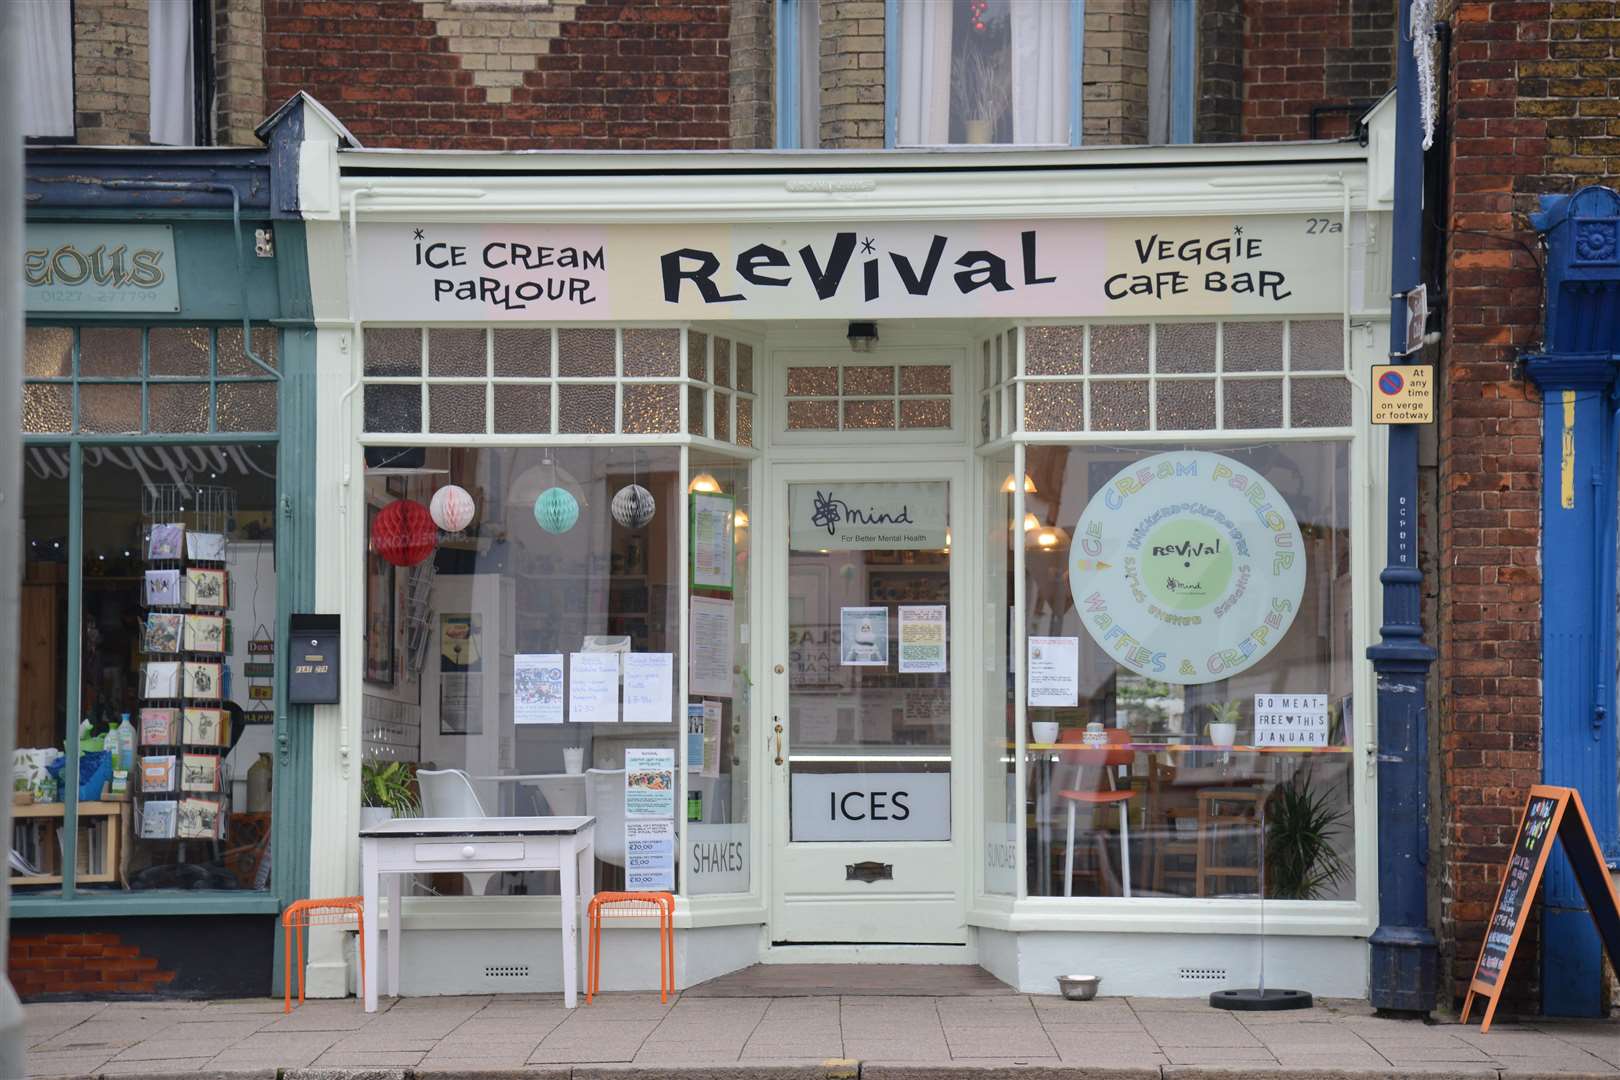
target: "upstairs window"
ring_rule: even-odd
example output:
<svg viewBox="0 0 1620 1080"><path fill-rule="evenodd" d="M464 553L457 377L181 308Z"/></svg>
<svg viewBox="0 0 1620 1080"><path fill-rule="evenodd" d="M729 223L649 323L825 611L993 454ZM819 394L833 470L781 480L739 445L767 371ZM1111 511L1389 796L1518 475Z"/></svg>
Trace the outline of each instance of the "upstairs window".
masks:
<svg viewBox="0 0 1620 1080"><path fill-rule="evenodd" d="M70 0L37 0L37 2L18 5L17 15L22 35L21 79L21 123L24 136L31 139L71 141L75 134L72 6Z"/></svg>

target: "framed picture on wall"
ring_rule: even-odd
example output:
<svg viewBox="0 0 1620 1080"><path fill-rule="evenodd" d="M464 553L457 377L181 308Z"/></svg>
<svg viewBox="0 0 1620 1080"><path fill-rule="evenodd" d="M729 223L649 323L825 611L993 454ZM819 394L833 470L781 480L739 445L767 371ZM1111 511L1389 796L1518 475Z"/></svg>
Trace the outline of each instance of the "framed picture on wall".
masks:
<svg viewBox="0 0 1620 1080"><path fill-rule="evenodd" d="M395 643L395 580L394 567L376 551L368 550L366 558L365 625L364 633L365 653L364 677L367 682L390 686L394 685L396 668ZM379 512L378 507L370 506L368 510L367 535L371 535L373 523Z"/></svg>

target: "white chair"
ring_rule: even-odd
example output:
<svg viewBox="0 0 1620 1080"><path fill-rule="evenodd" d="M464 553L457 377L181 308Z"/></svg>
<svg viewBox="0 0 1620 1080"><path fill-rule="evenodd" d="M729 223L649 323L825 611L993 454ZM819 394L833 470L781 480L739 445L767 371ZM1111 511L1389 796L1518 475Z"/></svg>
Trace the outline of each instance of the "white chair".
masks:
<svg viewBox="0 0 1620 1080"><path fill-rule="evenodd" d="M586 814L595 818L595 856L597 860L623 868L626 863L624 797L625 770L587 769Z"/></svg>
<svg viewBox="0 0 1620 1080"><path fill-rule="evenodd" d="M483 818L487 815L466 772L458 769L420 770L416 773L422 797L423 815L430 818ZM483 895L493 872L463 874L473 895Z"/></svg>

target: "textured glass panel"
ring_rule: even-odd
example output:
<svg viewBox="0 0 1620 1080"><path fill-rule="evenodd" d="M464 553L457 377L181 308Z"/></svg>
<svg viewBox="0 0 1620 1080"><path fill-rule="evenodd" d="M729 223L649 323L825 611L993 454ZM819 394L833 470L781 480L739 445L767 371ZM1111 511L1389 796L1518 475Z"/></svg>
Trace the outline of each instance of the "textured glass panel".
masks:
<svg viewBox="0 0 1620 1080"><path fill-rule="evenodd" d="M140 332L137 328L115 327L105 328L85 327L80 329L80 375L98 377L138 376L140 372Z"/></svg>
<svg viewBox="0 0 1620 1080"><path fill-rule="evenodd" d="M497 376L514 377L546 377L551 375L551 331L544 328L524 328L520 329L497 329L493 331L494 372Z"/></svg>
<svg viewBox="0 0 1620 1080"><path fill-rule="evenodd" d="M688 387L688 434L701 435L705 434L706 405L705 392L701 389L694 387Z"/></svg>
<svg viewBox="0 0 1620 1080"><path fill-rule="evenodd" d="M218 332L217 361L218 374L222 376L265 376L267 372L247 358L242 348L241 327L223 327ZM259 360L272 369L278 368L277 355L278 332L272 327L254 326L252 330L252 341L253 349Z"/></svg>
<svg viewBox="0 0 1620 1080"><path fill-rule="evenodd" d="M731 441L730 427L731 395L724 393L716 392L713 396L713 438L722 441ZM717 346L720 339L716 339Z"/></svg>
<svg viewBox="0 0 1620 1080"><path fill-rule="evenodd" d="M216 427L219 431L242 432L269 432L277 430L277 383L222 383L217 386L217 404Z"/></svg>
<svg viewBox="0 0 1620 1080"><path fill-rule="evenodd" d="M1282 367L1283 323L1275 321L1269 322L1230 322L1222 324L1223 340L1223 370L1229 372L1280 371Z"/></svg>
<svg viewBox="0 0 1620 1080"><path fill-rule="evenodd" d="M836 401L818 400L802 400L787 402L787 430L836 430L838 425L838 405Z"/></svg>
<svg viewBox="0 0 1620 1080"><path fill-rule="evenodd" d="M787 379L787 394L791 397L816 396L835 396L838 392L838 368L830 367L789 367Z"/></svg>
<svg viewBox="0 0 1620 1080"><path fill-rule="evenodd" d="M72 330L67 327L41 327L29 326L26 331L25 376L32 378L66 377L72 374L71 364ZM206 364L206 349L204 355Z"/></svg>
<svg viewBox="0 0 1620 1080"><path fill-rule="evenodd" d="M1216 424L1215 393L1215 380L1160 381L1157 386L1157 429L1162 430L1212 430Z"/></svg>
<svg viewBox="0 0 1620 1080"><path fill-rule="evenodd" d="M842 393L849 396L887 394L893 394L895 386L894 369L890 366L860 366L848 365L843 367Z"/></svg>
<svg viewBox="0 0 1620 1080"><path fill-rule="evenodd" d="M991 342L987 340L982 343L982 353L981 362L982 366L981 379L981 389L988 388L991 384Z"/></svg>
<svg viewBox="0 0 1620 1080"><path fill-rule="evenodd" d="M84 432L119 433L138 433L141 426L140 386L136 384L116 384L112 385L86 385L80 387L79 429Z"/></svg>
<svg viewBox="0 0 1620 1080"><path fill-rule="evenodd" d="M1002 338L998 335L994 340L994 354L993 377L995 383L1000 383L1008 376L1004 373L1002 353Z"/></svg>
<svg viewBox="0 0 1620 1080"><path fill-rule="evenodd" d="M1084 412L1083 383L1077 382L1025 383L1024 428L1030 431L1059 431L1082 430Z"/></svg>
<svg viewBox="0 0 1620 1080"><path fill-rule="evenodd" d="M1148 369L1149 328L1146 324L1130 325L1096 324L1091 327L1091 374L1123 374L1146 373Z"/></svg>
<svg viewBox="0 0 1620 1080"><path fill-rule="evenodd" d="M947 398L937 399L909 399L900 401L900 428L905 429L948 429L951 425L951 399Z"/></svg>
<svg viewBox="0 0 1620 1080"><path fill-rule="evenodd" d="M428 331L428 369L430 375L444 377L481 377L486 375L488 370L485 333L482 329L456 328L435 328Z"/></svg>
<svg viewBox="0 0 1620 1080"><path fill-rule="evenodd" d="M421 388L416 385L369 385L364 388L364 431L380 433L419 433L422 425Z"/></svg>
<svg viewBox="0 0 1620 1080"><path fill-rule="evenodd" d="M1338 320L1293 321L1290 325L1290 371L1337 371L1343 369L1343 323Z"/></svg>
<svg viewBox="0 0 1620 1080"><path fill-rule="evenodd" d="M688 377L702 381L707 381L707 355L708 335L696 331L688 330Z"/></svg>
<svg viewBox="0 0 1620 1080"><path fill-rule="evenodd" d="M149 430L153 432L207 432L210 407L208 383L154 384L149 387Z"/></svg>
<svg viewBox="0 0 1620 1080"><path fill-rule="evenodd" d="M1094 381L1091 385L1092 401L1091 430L1110 431L1141 431L1149 429L1149 394L1147 381Z"/></svg>
<svg viewBox="0 0 1620 1080"><path fill-rule="evenodd" d="M497 384L494 389L494 432L504 434L550 434L551 388L545 385Z"/></svg>
<svg viewBox="0 0 1620 1080"><path fill-rule="evenodd" d="M1083 373L1084 326L1032 326L1026 328L1025 353L1026 373L1033 375L1078 375Z"/></svg>
<svg viewBox="0 0 1620 1080"><path fill-rule="evenodd" d="M991 440L990 395L981 396L979 420L981 444Z"/></svg>
<svg viewBox="0 0 1620 1080"><path fill-rule="evenodd" d="M753 400L748 398L739 397L737 403L736 444L740 446L751 447L753 443L752 436Z"/></svg>
<svg viewBox="0 0 1620 1080"><path fill-rule="evenodd" d="M1351 422L1351 386L1347 380L1339 378L1292 379L1290 388L1291 410L1291 427L1317 427L1348 426ZM1334 323L1335 330L1340 324Z"/></svg>
<svg viewBox="0 0 1620 1080"><path fill-rule="evenodd" d="M613 385L577 384L559 386L558 432L566 434L582 433L587 434L614 433L616 424L615 411L615 391Z"/></svg>
<svg viewBox="0 0 1620 1080"><path fill-rule="evenodd" d="M993 391L991 395L991 415L992 431L996 432L997 437L1008 434L1012 426L1013 409L1010 404L1016 400L1010 391ZM1004 407L1003 402L1004 396L1008 405Z"/></svg>
<svg viewBox="0 0 1620 1080"><path fill-rule="evenodd" d="M889 400L876 401L845 401L843 405L843 429L848 430L858 430L893 429L895 425L894 401Z"/></svg>
<svg viewBox="0 0 1620 1080"><path fill-rule="evenodd" d="M1156 325L1157 345L1155 368L1156 372L1173 374L1215 372L1216 339L1214 323L1161 323Z"/></svg>
<svg viewBox="0 0 1620 1080"><path fill-rule="evenodd" d="M1282 381L1278 379L1256 380L1225 380L1223 388L1224 424L1225 428L1273 428L1282 426Z"/></svg>
<svg viewBox="0 0 1620 1080"><path fill-rule="evenodd" d="M153 327L149 332L149 373L153 376L182 376L207 378L209 374L209 329L201 327ZM235 331L235 340L239 352L241 333L239 327ZM223 340L221 340L221 365L223 369Z"/></svg>
<svg viewBox="0 0 1620 1080"><path fill-rule="evenodd" d="M1009 329L1005 334L1005 361L1004 368L1005 378L1010 379L1015 377L1017 373L1018 355L1017 329Z"/></svg>
<svg viewBox="0 0 1620 1080"><path fill-rule="evenodd" d="M714 382L718 385L728 387L732 386L731 375L731 340L715 337L713 346L714 358Z"/></svg>
<svg viewBox="0 0 1620 1080"><path fill-rule="evenodd" d="M487 383L454 385L429 385L429 431L436 433L483 433L485 429L486 402L485 391Z"/></svg>
<svg viewBox="0 0 1620 1080"><path fill-rule="evenodd" d="M27 432L66 432L70 430L72 417L71 385L28 384L23 387L22 414L23 430Z"/></svg>
<svg viewBox="0 0 1620 1080"><path fill-rule="evenodd" d="M950 365L905 365L900 368L899 392L904 395L918 395L922 394L949 395L952 391Z"/></svg>
<svg viewBox="0 0 1620 1080"><path fill-rule="evenodd" d="M624 432L629 433L677 433L679 429L679 386L672 384L627 384L624 388Z"/></svg>
<svg viewBox="0 0 1620 1080"><path fill-rule="evenodd" d="M739 341L736 345L736 387L741 391L749 393L753 392L753 345Z"/></svg>
<svg viewBox="0 0 1620 1080"><path fill-rule="evenodd" d="M610 328L565 328L558 331L558 368L560 376L591 377L610 377L615 375L615 331Z"/></svg>
<svg viewBox="0 0 1620 1080"><path fill-rule="evenodd" d="M624 374L631 377L674 377L680 375L680 330L673 328L657 329L627 329L623 330Z"/></svg>
<svg viewBox="0 0 1620 1080"><path fill-rule="evenodd" d="M408 376L421 374L422 334L419 328L366 328L364 332L364 374L370 376Z"/></svg>

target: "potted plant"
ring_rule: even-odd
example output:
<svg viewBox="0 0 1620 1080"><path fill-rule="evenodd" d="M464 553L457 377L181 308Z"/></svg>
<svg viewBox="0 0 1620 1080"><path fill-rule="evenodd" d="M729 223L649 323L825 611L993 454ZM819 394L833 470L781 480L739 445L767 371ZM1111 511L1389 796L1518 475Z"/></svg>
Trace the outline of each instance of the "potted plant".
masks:
<svg viewBox="0 0 1620 1080"><path fill-rule="evenodd" d="M952 87L955 112L963 121L963 142L969 144L987 144L993 141L996 124L1009 107L1011 100L1010 59L1005 51L989 52L973 48L965 54Z"/></svg>
<svg viewBox="0 0 1620 1080"><path fill-rule="evenodd" d="M1280 899L1317 899L1325 890L1348 877L1348 865L1334 845L1334 839L1341 830L1348 813L1346 808L1333 804L1332 793L1313 790L1308 777L1303 774L1276 789L1267 802L1266 841L1267 896Z"/></svg>
<svg viewBox="0 0 1620 1080"><path fill-rule="evenodd" d="M419 803L414 788L414 778L411 767L405 762L394 761L386 763L365 762L362 767L362 796L361 827L367 828L396 817L411 817L419 813Z"/></svg>
<svg viewBox="0 0 1620 1080"><path fill-rule="evenodd" d="M1212 744L1218 746L1232 746L1236 740L1237 727L1242 718L1242 703L1236 699L1223 702L1213 703L1207 706L1214 718L1208 725L1208 733Z"/></svg>

